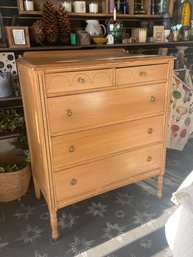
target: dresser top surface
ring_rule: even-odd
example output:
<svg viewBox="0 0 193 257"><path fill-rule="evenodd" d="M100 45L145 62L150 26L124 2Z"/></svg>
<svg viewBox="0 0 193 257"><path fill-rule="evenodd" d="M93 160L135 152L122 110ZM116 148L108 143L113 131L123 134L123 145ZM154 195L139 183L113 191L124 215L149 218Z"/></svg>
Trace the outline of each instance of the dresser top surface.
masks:
<svg viewBox="0 0 193 257"><path fill-rule="evenodd" d="M125 50L121 49L111 49L110 51L102 50L70 51L66 51L34 52L26 52L23 57L18 59L17 62L31 67L32 68L36 68L47 69L55 67L56 68L75 67L90 66L92 63L98 66L102 66L104 68L116 66L122 64L122 65L126 64L127 65L137 61L142 65L146 65L151 64L152 61L157 63L157 64L166 62L173 57L166 56L150 55L136 55L128 54Z"/></svg>

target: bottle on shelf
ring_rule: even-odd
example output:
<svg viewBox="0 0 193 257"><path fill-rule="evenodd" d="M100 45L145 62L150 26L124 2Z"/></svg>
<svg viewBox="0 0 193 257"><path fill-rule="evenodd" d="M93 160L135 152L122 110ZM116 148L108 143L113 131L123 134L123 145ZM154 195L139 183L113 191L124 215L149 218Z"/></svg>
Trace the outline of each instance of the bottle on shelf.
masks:
<svg viewBox="0 0 193 257"><path fill-rule="evenodd" d="M154 15L158 14L157 7L156 0L151 0L151 12L150 10L151 14L152 15Z"/></svg>
<svg viewBox="0 0 193 257"><path fill-rule="evenodd" d="M123 14L128 14L129 12L129 8L128 1L126 0L124 0L123 5Z"/></svg>
<svg viewBox="0 0 193 257"><path fill-rule="evenodd" d="M111 4L111 0L110 1L110 6L114 6L116 8L117 14L128 14L128 9L129 11L128 6L128 1L126 0L117 0L113 1L114 3L114 5ZM109 13L113 13L112 9L111 8L113 7L110 8L111 12Z"/></svg>
<svg viewBox="0 0 193 257"><path fill-rule="evenodd" d="M163 15L163 25L165 30L171 29L170 28L170 18L171 18L169 13L167 12L166 11Z"/></svg>
<svg viewBox="0 0 193 257"><path fill-rule="evenodd" d="M123 2L120 0L115 0L115 7L118 15L119 14L123 14Z"/></svg>
<svg viewBox="0 0 193 257"><path fill-rule="evenodd" d="M115 6L114 0L109 0L109 13L113 14Z"/></svg>
<svg viewBox="0 0 193 257"><path fill-rule="evenodd" d="M183 0L181 8L181 25L184 27L190 27L191 11L191 5L189 1L190 0Z"/></svg>
<svg viewBox="0 0 193 257"><path fill-rule="evenodd" d="M168 0L159 0L158 3L157 9L158 13L159 14L163 14L168 12L169 2Z"/></svg>

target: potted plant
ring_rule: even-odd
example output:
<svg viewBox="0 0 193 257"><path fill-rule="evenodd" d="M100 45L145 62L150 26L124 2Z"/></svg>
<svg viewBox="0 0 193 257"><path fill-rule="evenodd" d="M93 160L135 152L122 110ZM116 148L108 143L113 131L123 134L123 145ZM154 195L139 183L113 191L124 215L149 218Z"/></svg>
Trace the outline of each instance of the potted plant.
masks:
<svg viewBox="0 0 193 257"><path fill-rule="evenodd" d="M122 43L122 37L123 29L123 25L121 21L120 20L112 19L114 18L110 18L105 21L105 25L107 26L107 34L109 34L113 35L114 39L114 43Z"/></svg>
<svg viewBox="0 0 193 257"><path fill-rule="evenodd" d="M16 150L18 151L10 151L9 153L1 154L0 157L0 202L7 202L18 199L27 192L31 176L31 172L29 158L29 154L26 133L25 127L25 123L23 113L18 112L16 109L2 109L0 112L0 135L14 133L16 133L16 139L13 143Z"/></svg>

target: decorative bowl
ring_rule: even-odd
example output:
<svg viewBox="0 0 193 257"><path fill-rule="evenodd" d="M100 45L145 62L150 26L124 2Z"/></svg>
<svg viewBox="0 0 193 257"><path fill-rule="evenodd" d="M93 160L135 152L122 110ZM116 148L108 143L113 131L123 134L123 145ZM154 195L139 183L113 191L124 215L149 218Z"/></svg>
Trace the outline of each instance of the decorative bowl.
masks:
<svg viewBox="0 0 193 257"><path fill-rule="evenodd" d="M106 38L102 37L93 37L92 39L95 44L105 44L107 40Z"/></svg>

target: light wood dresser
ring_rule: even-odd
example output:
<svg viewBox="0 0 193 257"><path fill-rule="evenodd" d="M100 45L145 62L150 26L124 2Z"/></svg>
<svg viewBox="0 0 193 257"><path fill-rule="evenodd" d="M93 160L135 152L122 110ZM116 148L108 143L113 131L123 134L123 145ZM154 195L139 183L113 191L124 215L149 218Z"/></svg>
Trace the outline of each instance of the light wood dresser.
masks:
<svg viewBox="0 0 193 257"><path fill-rule="evenodd" d="M166 141L167 123L169 111L170 92L173 69L173 58L164 56L130 56L122 49L105 49L103 50L89 50L38 52L26 52L24 56L18 60L18 65L24 108L31 158L33 178L36 195L39 199L41 191L48 204L53 238L58 239L57 218L57 210L63 207L110 190L154 176L158 176L158 196L162 195L162 186L165 167Z"/></svg>

